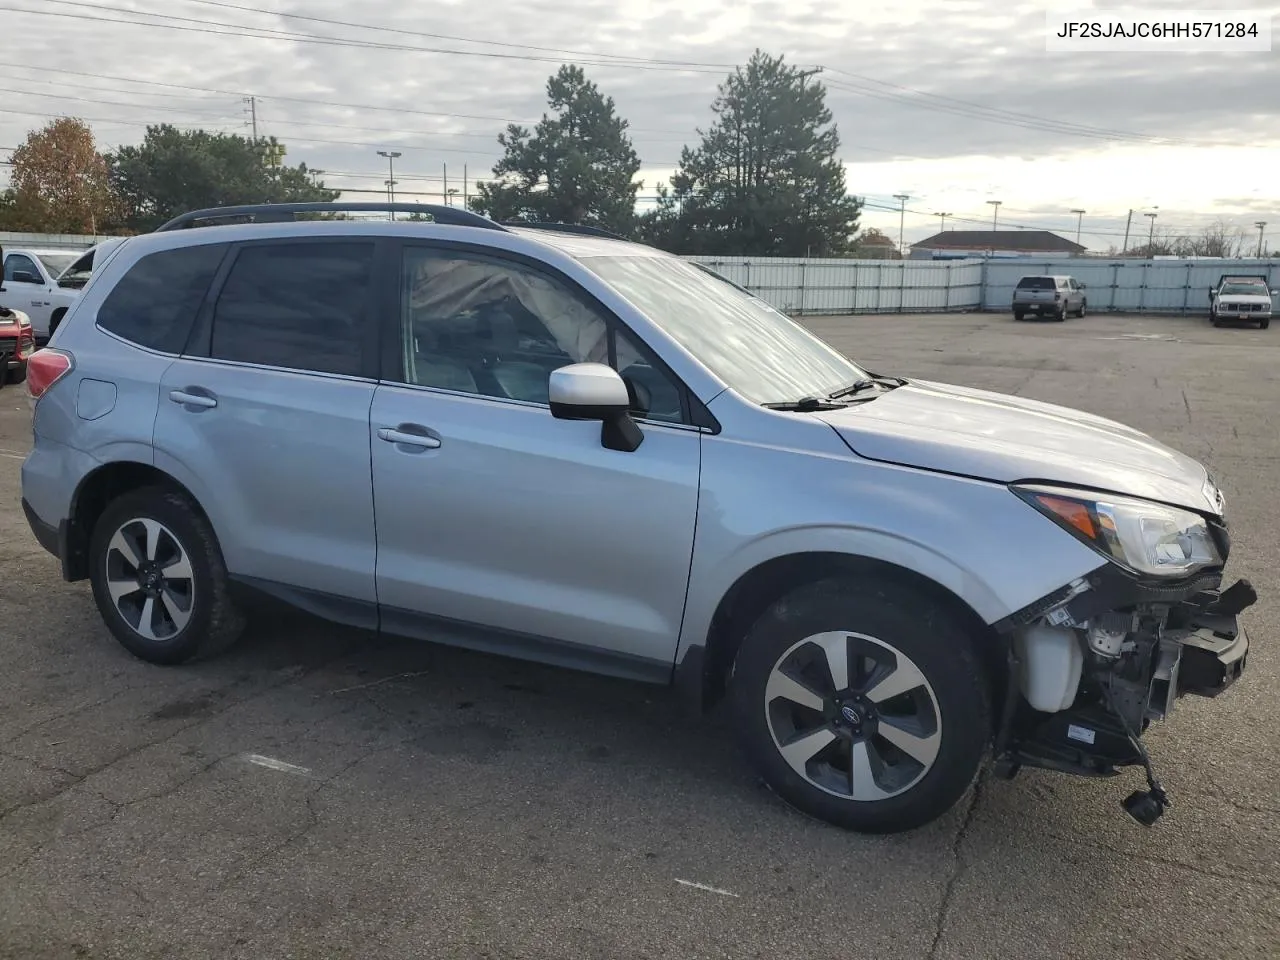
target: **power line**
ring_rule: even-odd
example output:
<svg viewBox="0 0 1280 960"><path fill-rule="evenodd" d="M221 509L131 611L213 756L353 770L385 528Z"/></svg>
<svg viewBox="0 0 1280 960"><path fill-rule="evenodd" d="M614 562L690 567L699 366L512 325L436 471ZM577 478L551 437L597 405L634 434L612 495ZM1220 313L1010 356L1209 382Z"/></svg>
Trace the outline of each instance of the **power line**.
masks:
<svg viewBox="0 0 1280 960"><path fill-rule="evenodd" d="M480 44L505 48L564 54L574 57L593 57L640 63L704 67L733 70L735 64L711 63L630 56L498 41L485 40L453 35L431 33L381 25L352 22L274 10L270 11L213 0L188 0L188 2L264 15L360 29L373 30L437 40Z"/></svg>
<svg viewBox="0 0 1280 960"><path fill-rule="evenodd" d="M229 36L355 48L459 56L465 56L517 61L563 63L564 57L556 57L486 51L469 51L320 36L291 31L252 27L241 24L138 11L118 11L101 5L73 0L44 0L48 2L111 12L131 13L172 22L151 22L61 11L34 10L22 7L0 6L0 10L43 16L147 27L212 35ZM582 60L585 65L666 72L701 73L723 73L720 69L712 70L695 67L669 66L656 63L619 62L604 60ZM182 26L190 22L201 26Z"/></svg>

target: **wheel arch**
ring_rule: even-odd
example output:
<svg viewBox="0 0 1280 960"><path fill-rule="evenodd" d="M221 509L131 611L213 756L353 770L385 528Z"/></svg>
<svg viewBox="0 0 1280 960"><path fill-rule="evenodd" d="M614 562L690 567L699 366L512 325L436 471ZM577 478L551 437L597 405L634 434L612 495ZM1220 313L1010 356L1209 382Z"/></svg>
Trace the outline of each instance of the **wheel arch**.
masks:
<svg viewBox="0 0 1280 960"><path fill-rule="evenodd" d="M199 501L186 486L169 474L153 465L133 460L118 460L103 464L82 478L73 495L68 518L64 559L64 578L70 581L85 580L89 575L89 544L94 526L108 504L130 491L149 486L162 486L183 495L209 521L208 515Z"/></svg>
<svg viewBox="0 0 1280 960"><path fill-rule="evenodd" d="M821 579L879 576L917 589L953 614L971 637L991 681L993 696L1002 696L1007 677L1005 640L969 603L950 588L927 575L893 562L864 555L826 551L788 553L765 560L740 575L720 598L703 643L692 645L676 668L676 684L690 707L701 712L714 706L725 696L733 661L750 624L782 596L801 585Z"/></svg>

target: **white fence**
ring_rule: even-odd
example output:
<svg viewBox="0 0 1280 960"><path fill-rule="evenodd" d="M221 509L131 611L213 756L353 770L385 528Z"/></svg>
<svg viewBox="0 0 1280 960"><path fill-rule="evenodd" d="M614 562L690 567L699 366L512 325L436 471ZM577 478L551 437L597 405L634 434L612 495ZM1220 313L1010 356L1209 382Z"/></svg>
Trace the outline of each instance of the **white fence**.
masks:
<svg viewBox="0 0 1280 960"><path fill-rule="evenodd" d="M1208 310L1208 291L1225 272L1266 276L1272 289L1280 288L1280 260L1154 260L1086 258L995 260L868 260L697 256L686 258L702 263L790 315L836 315L856 313L911 313L980 310L1008 311L1018 278L1034 274L1070 275L1085 284L1089 308L1097 312L1198 313ZM0 233L0 246L81 249L94 245L101 237Z"/></svg>

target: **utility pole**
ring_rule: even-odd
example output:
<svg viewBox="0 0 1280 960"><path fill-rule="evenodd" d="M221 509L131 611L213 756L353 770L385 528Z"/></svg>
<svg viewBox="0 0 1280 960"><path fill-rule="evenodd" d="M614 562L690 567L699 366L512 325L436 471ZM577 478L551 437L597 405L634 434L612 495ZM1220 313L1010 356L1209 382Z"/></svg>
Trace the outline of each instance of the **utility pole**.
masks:
<svg viewBox="0 0 1280 960"><path fill-rule="evenodd" d="M462 189L463 205L464 209L469 209L468 196L468 175L467 166L464 162L463 175L463 184Z"/></svg>
<svg viewBox="0 0 1280 960"><path fill-rule="evenodd" d="M900 225L899 250L905 258L906 253L904 243L905 202L910 199L910 195L904 194L898 194L893 196L900 201Z"/></svg>
<svg viewBox="0 0 1280 960"><path fill-rule="evenodd" d="M251 118L252 139L255 144L258 140L258 135L256 113L256 96L250 96L243 99L248 104Z"/></svg>
<svg viewBox="0 0 1280 960"><path fill-rule="evenodd" d="M1264 229L1267 223L1266 221L1258 221L1254 223L1259 229L1258 251L1257 256L1259 259L1263 259L1264 249Z"/></svg>
<svg viewBox="0 0 1280 960"><path fill-rule="evenodd" d="M1154 222L1158 214L1154 212L1148 212L1143 215L1150 219L1149 239L1147 251L1147 257L1150 258L1153 256L1154 244Z"/></svg>
<svg viewBox="0 0 1280 960"><path fill-rule="evenodd" d="M389 177L386 183L388 190L388 203L395 203L394 188L395 184L394 175L394 160L402 155L400 152L392 151L377 151L378 155L387 158L389 163ZM389 215L389 219L394 220L395 216L394 211L390 211Z"/></svg>
<svg viewBox="0 0 1280 960"><path fill-rule="evenodd" d="M937 212L933 215L936 215L940 217L940 232L945 230L945 221L948 216L952 216L950 212Z"/></svg>
<svg viewBox="0 0 1280 960"><path fill-rule="evenodd" d="M448 185L447 162L442 162L443 182L443 197L446 205L450 204L449 196L450 196Z"/></svg>
<svg viewBox="0 0 1280 960"><path fill-rule="evenodd" d="M1128 212L1128 217L1126 223L1126 227L1122 252L1122 256L1127 254L1128 243L1129 239L1133 211L1131 208Z"/></svg>
<svg viewBox="0 0 1280 960"><path fill-rule="evenodd" d="M993 206L993 231L998 230L998 208L1003 202L999 200L989 200L985 202Z"/></svg>
<svg viewBox="0 0 1280 960"><path fill-rule="evenodd" d="M1079 246L1081 237L1082 217L1086 211L1081 209L1073 209L1069 212L1076 214L1078 218L1076 242Z"/></svg>

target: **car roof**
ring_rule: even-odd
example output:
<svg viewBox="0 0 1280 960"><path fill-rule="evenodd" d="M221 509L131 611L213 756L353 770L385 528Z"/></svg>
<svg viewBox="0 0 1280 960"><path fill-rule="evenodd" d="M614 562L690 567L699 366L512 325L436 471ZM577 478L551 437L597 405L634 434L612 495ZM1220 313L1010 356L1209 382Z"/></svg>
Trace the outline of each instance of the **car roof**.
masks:
<svg viewBox="0 0 1280 960"><path fill-rule="evenodd" d="M138 235L127 239L140 257L151 252L195 244L322 236L340 237L353 235L432 239L483 245L537 256L552 251L576 260L618 256L678 259L674 255L653 247L621 239L513 225L495 228L405 220L353 219L214 224L199 225Z"/></svg>

